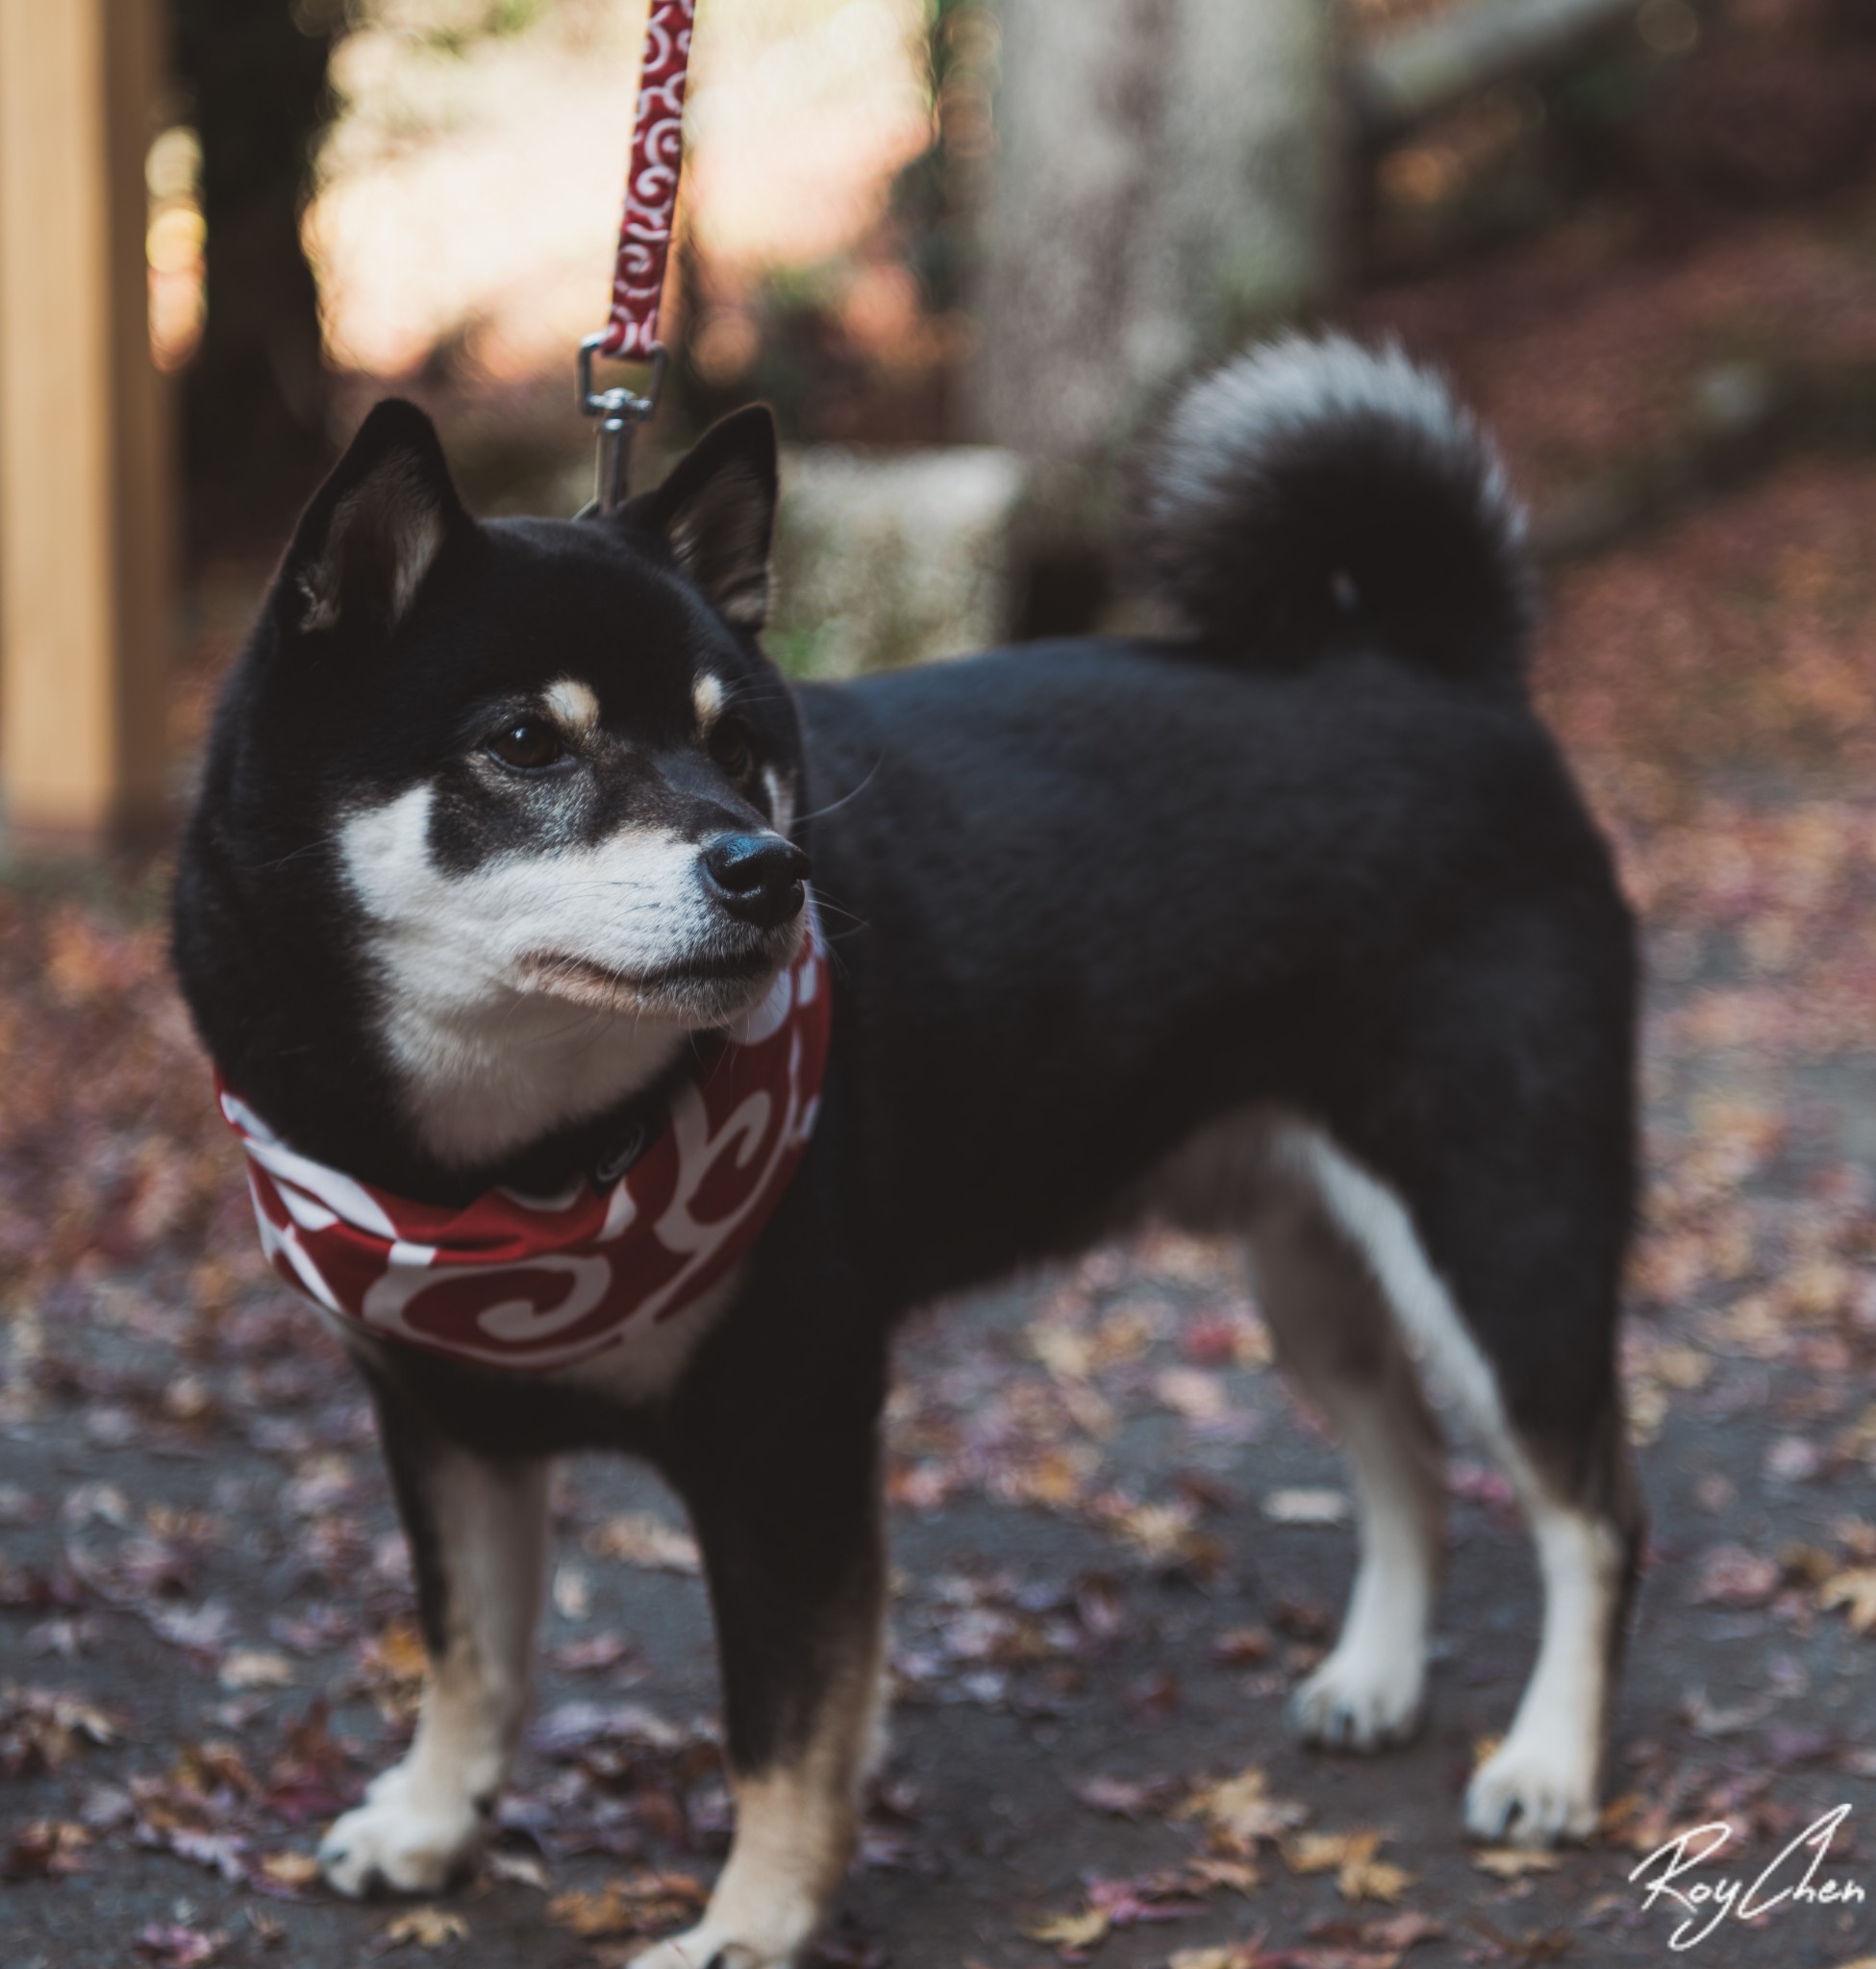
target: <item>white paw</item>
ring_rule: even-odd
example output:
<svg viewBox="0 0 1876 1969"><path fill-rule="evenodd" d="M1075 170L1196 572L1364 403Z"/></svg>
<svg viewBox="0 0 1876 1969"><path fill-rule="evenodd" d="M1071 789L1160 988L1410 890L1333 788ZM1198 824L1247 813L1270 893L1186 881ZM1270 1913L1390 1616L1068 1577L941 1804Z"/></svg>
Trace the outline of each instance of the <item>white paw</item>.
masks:
<svg viewBox="0 0 1876 1969"><path fill-rule="evenodd" d="M1290 1724L1304 1742L1331 1748L1368 1752L1408 1740L1416 1731L1423 1709L1425 1680L1424 1656L1417 1646L1396 1645L1387 1649L1339 1644L1290 1698Z"/></svg>
<svg viewBox="0 0 1876 1969"><path fill-rule="evenodd" d="M714 1926L708 1917L697 1927L657 1944L632 1960L631 1969L789 1969L805 1949L805 1943L786 1945L778 1940L745 1939L730 1928Z"/></svg>
<svg viewBox="0 0 1876 1969"><path fill-rule="evenodd" d="M1565 1840L1585 1840L1595 1831L1599 1820L1596 1759L1582 1747L1565 1741L1562 1732L1531 1732L1521 1742L1516 1730L1476 1772L1467 1790L1464 1813L1466 1830L1481 1839L1544 1847Z"/></svg>
<svg viewBox="0 0 1876 1969"><path fill-rule="evenodd" d="M467 1798L419 1783L403 1764L385 1771L368 1787L364 1803L336 1820L321 1842L318 1857L329 1883L340 1893L357 1899L382 1886L403 1893L433 1893L440 1890L474 1858L486 1832L486 1823Z"/></svg>

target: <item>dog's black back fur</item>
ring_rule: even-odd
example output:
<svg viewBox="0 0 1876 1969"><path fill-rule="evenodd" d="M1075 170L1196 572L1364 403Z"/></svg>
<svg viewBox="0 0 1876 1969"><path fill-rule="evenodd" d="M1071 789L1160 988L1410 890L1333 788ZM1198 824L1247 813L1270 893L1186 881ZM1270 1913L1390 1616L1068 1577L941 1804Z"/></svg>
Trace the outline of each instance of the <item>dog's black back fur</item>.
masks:
<svg viewBox="0 0 1876 1969"><path fill-rule="evenodd" d="M1577 1129L1622 1236L1628 1168L1625 1015L1633 986L1626 917L1608 879L1607 857L1546 732L1525 705L1353 649L1297 672L1237 668L1188 648L1070 641L801 695L813 803L834 807L812 835L823 895L862 920L839 938L838 1097L830 1101L830 1139L886 1300L913 1303L1008 1266L1038 1246L1081 1243L1115 1200L1205 1122L1260 1100L1313 1115L1410 1194L1432 1185L1454 1087L1484 1108L1541 1097L1557 1127Z"/></svg>

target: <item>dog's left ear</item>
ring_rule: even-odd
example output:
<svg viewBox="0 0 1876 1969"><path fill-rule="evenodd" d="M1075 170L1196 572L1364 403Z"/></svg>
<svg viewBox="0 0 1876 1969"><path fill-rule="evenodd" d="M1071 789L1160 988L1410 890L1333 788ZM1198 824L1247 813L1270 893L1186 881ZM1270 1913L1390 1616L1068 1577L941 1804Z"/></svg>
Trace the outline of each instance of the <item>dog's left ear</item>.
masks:
<svg viewBox="0 0 1876 1969"><path fill-rule="evenodd" d="M773 414L766 405L755 405L735 412L712 427L659 487L627 502L618 514L628 524L663 536L681 568L733 625L753 632L764 626L770 602L770 561L777 498L777 441Z"/></svg>
<svg viewBox="0 0 1876 1969"><path fill-rule="evenodd" d="M389 398L375 406L304 515L282 568L278 602L292 629L307 634L338 630L387 637L401 623L450 539L476 529L454 488L435 427L425 413L410 403Z"/></svg>

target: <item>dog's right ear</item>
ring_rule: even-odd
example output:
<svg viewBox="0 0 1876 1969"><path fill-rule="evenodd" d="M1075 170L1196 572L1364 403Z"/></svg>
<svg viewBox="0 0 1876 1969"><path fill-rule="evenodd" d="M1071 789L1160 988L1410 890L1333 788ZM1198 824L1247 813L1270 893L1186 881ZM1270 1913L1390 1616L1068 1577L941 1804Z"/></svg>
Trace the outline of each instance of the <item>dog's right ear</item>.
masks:
<svg viewBox="0 0 1876 1969"><path fill-rule="evenodd" d="M754 634L763 628L770 603L770 564L778 485L777 439L773 413L765 403L744 407L718 421L679 462L663 485L627 502L615 519L663 536L679 567L730 622Z"/></svg>
<svg viewBox="0 0 1876 1969"><path fill-rule="evenodd" d="M424 411L403 400L388 399L376 405L305 512L283 564L275 601L284 630L311 635L341 630L388 638L409 612L448 540L475 527L455 490L435 427Z"/></svg>

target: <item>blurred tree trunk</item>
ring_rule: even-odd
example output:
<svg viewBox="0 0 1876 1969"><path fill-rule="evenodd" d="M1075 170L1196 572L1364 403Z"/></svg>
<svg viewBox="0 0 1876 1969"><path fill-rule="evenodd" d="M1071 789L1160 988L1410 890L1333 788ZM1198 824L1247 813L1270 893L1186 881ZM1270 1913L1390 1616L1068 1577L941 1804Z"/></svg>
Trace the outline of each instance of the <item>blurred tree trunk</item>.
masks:
<svg viewBox="0 0 1876 1969"><path fill-rule="evenodd" d="M184 454L192 493L215 508L301 494L326 455L326 387L316 287L300 237L300 219L309 191L314 145L332 112L326 70L331 45L342 30L342 9L276 0L173 0L177 75L188 93L202 152L202 201L206 229L206 321L203 342L185 378Z"/></svg>
<svg viewBox="0 0 1876 1969"><path fill-rule="evenodd" d="M973 405L976 433L1050 465L1080 466L1105 460L1174 378L1249 333L1318 306L1332 283L1339 247L1342 133L1334 9L1323 0L1001 0L1002 41L990 224L976 310L983 335Z"/></svg>

